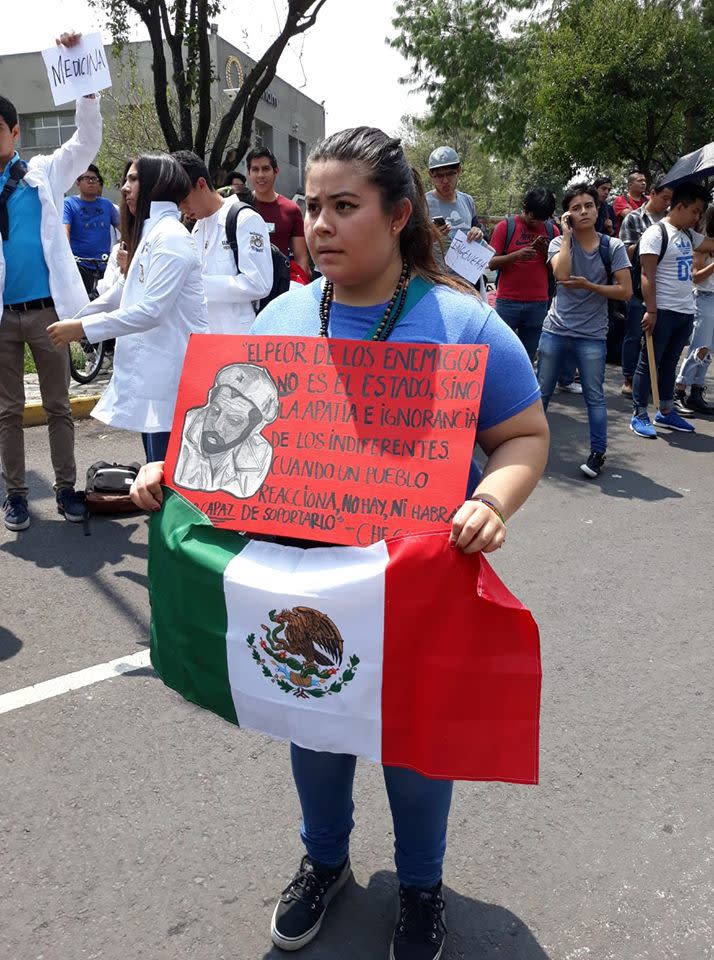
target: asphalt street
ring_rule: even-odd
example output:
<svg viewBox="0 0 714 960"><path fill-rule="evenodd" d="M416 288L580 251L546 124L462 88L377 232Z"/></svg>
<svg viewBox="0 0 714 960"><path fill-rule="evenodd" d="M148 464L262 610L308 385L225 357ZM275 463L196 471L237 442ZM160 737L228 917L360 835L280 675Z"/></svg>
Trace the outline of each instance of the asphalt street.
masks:
<svg viewBox="0 0 714 960"><path fill-rule="evenodd" d="M510 588L531 608L541 628L543 663L541 782L537 788L496 784L456 784L445 873L449 938L444 960L705 960L713 955L713 824L711 542L714 420L697 419L695 436L662 433L654 442L630 434L628 406L609 367L610 446L606 471L597 482L583 479L578 469L588 450L582 397L557 394L551 407L552 449L546 477L509 526L509 539L493 564ZM266 960L283 956L269 946L269 921L276 897L289 879L301 854L298 810L284 744L233 727L166 690L148 666L131 673L0 714L0 958L14 960ZM33 526L21 535L0 531L0 695L145 649L148 641L147 532L144 516L93 520L91 536L56 515L45 427L26 430ZM380 768L359 764L352 855L356 879L330 910L319 940L299 954L307 960L386 960L396 907L391 825ZM141 440L89 420L76 425L80 471L97 459L141 459Z"/></svg>

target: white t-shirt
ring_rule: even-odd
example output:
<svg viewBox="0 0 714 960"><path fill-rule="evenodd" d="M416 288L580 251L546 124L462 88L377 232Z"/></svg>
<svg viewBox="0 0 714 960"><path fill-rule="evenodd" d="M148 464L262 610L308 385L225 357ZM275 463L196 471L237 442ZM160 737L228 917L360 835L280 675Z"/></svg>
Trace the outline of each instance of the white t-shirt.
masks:
<svg viewBox="0 0 714 960"><path fill-rule="evenodd" d="M658 309L664 309L686 314L693 314L695 310L692 275L693 249L696 250L704 240L704 236L693 230L686 232L673 226L667 218L660 223L650 226L641 237L639 250L640 254L660 254L662 243L661 226L667 230L668 240L666 251L656 270L656 304Z"/></svg>

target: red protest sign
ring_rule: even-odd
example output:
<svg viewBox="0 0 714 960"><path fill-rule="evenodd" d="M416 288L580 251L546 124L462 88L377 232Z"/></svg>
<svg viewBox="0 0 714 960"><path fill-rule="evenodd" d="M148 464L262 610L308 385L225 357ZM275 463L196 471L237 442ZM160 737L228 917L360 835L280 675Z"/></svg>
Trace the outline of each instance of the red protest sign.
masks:
<svg viewBox="0 0 714 960"><path fill-rule="evenodd" d="M165 482L201 509L215 524L242 531L343 544L367 545L386 537L444 527L464 500L488 351L486 345L440 345L260 336L192 335L187 349L165 468Z"/></svg>

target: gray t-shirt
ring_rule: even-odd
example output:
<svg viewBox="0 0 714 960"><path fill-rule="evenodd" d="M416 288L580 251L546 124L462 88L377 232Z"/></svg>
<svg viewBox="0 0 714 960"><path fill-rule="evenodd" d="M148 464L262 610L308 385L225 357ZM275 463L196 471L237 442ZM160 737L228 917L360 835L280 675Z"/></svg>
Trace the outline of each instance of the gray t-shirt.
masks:
<svg viewBox="0 0 714 960"><path fill-rule="evenodd" d="M605 340L607 338L608 326L607 298L588 290L564 288L559 283L542 328L552 334ZM590 253L582 248L573 235L571 239L571 277L584 277L594 283L607 285L607 272L598 246ZM610 236L609 240L612 275L630 266L625 247L621 240ZM563 237L558 236L550 242L548 250L548 263L560 251Z"/></svg>
<svg viewBox="0 0 714 960"><path fill-rule="evenodd" d="M475 204L471 196L457 190L455 202L448 202L441 199L435 191L428 192L426 196L429 213L432 219L439 216L444 217L449 228L448 236L442 239L444 254L448 251L450 245L458 230L468 233L476 214ZM434 251L438 263L443 266L443 256L441 250L441 244L435 244Z"/></svg>

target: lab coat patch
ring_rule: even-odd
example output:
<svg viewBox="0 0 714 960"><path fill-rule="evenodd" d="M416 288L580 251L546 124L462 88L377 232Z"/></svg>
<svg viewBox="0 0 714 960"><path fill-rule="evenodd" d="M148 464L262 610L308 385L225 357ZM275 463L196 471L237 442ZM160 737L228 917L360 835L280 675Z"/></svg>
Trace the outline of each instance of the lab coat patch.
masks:
<svg viewBox="0 0 714 960"><path fill-rule="evenodd" d="M264 239L261 233L255 233L251 232L250 235L249 245L251 250L258 252L262 252L264 249Z"/></svg>

